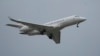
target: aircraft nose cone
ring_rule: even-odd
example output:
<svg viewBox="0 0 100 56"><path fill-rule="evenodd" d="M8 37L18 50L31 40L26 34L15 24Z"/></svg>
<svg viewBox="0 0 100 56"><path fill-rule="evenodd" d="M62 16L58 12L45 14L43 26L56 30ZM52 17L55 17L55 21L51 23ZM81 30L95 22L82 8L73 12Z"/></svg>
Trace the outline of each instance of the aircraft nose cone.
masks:
<svg viewBox="0 0 100 56"><path fill-rule="evenodd" d="M86 18L82 17L81 16L81 21L86 21Z"/></svg>
<svg viewBox="0 0 100 56"><path fill-rule="evenodd" d="M82 21L86 21L86 19L82 19Z"/></svg>

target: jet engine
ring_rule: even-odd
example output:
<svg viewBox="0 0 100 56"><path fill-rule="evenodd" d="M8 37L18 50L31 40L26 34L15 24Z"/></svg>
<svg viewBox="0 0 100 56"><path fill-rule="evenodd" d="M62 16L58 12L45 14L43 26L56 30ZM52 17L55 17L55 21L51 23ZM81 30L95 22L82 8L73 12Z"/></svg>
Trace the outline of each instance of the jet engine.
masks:
<svg viewBox="0 0 100 56"><path fill-rule="evenodd" d="M25 25L21 27L20 30L20 34L27 34L27 31L28 33L31 29L27 26L26 27Z"/></svg>

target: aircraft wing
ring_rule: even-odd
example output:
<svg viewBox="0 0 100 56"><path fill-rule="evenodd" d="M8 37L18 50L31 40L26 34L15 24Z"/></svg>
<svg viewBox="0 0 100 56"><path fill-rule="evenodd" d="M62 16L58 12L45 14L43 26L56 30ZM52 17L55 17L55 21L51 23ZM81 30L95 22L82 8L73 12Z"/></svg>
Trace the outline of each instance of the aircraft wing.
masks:
<svg viewBox="0 0 100 56"><path fill-rule="evenodd" d="M10 18L10 20L15 22L20 23L27 26L31 28L36 28L34 29L40 30L52 28L54 27L50 27L43 25L41 25L30 23L20 21Z"/></svg>
<svg viewBox="0 0 100 56"><path fill-rule="evenodd" d="M17 28L21 28L22 26L14 24L7 24L7 26L16 27Z"/></svg>
<svg viewBox="0 0 100 56"><path fill-rule="evenodd" d="M60 42L60 31L59 30L57 31L58 30L54 31L56 30L53 31L50 33L53 41L57 44L61 43Z"/></svg>

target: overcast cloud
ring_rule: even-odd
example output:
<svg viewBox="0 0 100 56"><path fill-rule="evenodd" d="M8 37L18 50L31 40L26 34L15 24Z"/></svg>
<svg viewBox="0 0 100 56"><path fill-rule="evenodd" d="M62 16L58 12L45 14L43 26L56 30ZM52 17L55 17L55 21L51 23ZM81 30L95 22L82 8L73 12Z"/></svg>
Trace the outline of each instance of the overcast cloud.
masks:
<svg viewBox="0 0 100 56"><path fill-rule="evenodd" d="M0 56L100 56L100 21L100 1L98 0L0 0ZM56 44L46 36L33 36L21 35L19 34L19 30L15 28L10 28L12 27L4 26L8 23L13 23L8 19L8 15L9 16L15 19L19 19L23 21L39 24L41 24L49 21L56 20L60 18L67 17L72 15L77 15L81 16L86 17L87 21L84 22L79 25L81 27L77 28L76 29L76 25L69 27L67 27L61 31L61 42L60 44Z"/></svg>

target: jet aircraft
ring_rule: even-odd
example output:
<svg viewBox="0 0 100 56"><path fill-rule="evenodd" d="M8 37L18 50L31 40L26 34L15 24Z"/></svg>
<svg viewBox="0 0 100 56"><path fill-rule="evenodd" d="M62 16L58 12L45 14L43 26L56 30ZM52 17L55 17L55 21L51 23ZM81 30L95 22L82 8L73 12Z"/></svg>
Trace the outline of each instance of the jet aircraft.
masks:
<svg viewBox="0 0 100 56"><path fill-rule="evenodd" d="M18 20L12 19L14 18L9 17L10 20L17 23L18 24L7 24L7 26L16 27L14 28L19 28L20 32L20 34L23 34L31 36L36 35L47 35L49 39L53 40L56 44L59 44L60 43L60 39L61 31L62 29L69 26L77 24L75 25L78 27L79 27L79 23L83 22L87 19L85 17L77 16L68 16L70 17L66 17L61 19L56 20L43 24L37 24L25 22Z"/></svg>

